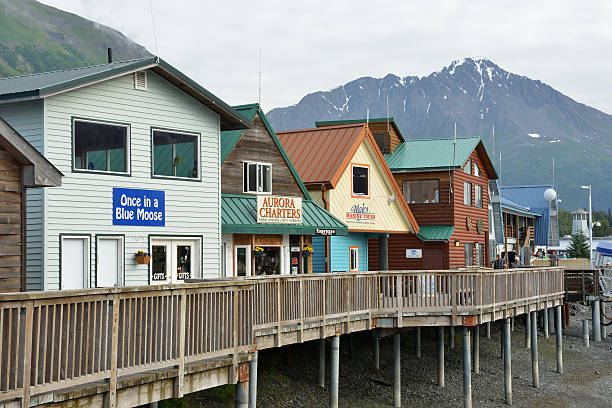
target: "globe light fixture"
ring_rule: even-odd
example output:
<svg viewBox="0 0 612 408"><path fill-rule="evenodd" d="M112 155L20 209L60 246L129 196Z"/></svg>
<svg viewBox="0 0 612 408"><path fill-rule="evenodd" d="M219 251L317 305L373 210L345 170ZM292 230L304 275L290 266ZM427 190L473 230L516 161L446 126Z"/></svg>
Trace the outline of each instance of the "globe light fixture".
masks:
<svg viewBox="0 0 612 408"><path fill-rule="evenodd" d="M557 198L557 194L555 190L551 188L548 189L544 191L544 198L549 202L554 200Z"/></svg>

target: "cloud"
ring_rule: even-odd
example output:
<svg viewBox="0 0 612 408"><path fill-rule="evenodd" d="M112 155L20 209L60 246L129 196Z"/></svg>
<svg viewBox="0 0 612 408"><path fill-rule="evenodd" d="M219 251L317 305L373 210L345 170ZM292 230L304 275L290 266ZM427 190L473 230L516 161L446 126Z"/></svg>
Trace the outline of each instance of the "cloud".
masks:
<svg viewBox="0 0 612 408"><path fill-rule="evenodd" d="M426 75L457 59L468 56L485 56L509 71L543 81L576 100L612 113L612 95L607 91L612 85L612 57L608 51L612 46L611 4L604 1L585 2L564 0L543 2L523 1L505 2L483 1L348 1L274 1L270 0L248 1L200 2L195 0L171 2L152 0L160 56L231 104L251 102L257 100L259 48L262 53L262 99L265 109L297 103L306 93L332 88L361 76L408 75ZM148 0L129 1L121 0L43 0L48 4L115 28L153 52L155 48Z"/></svg>

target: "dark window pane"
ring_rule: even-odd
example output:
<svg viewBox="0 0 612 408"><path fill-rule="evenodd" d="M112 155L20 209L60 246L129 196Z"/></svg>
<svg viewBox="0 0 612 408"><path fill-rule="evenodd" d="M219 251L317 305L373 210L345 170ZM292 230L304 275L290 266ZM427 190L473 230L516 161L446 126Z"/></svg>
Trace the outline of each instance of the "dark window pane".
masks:
<svg viewBox="0 0 612 408"><path fill-rule="evenodd" d="M121 172L127 172L127 127L109 124L96 123L80 121L75 121L74 126L74 165L75 169Z"/></svg>
<svg viewBox="0 0 612 408"><path fill-rule="evenodd" d="M238 247L240 248L236 248L236 260L237 258L236 272L237 276L246 276L246 264L247 260L246 253L247 253L246 248L242 248Z"/></svg>
<svg viewBox="0 0 612 408"><path fill-rule="evenodd" d="M255 163L251 163L248 165L249 169L249 186L248 191L253 192L257 192L257 166Z"/></svg>
<svg viewBox="0 0 612 408"><path fill-rule="evenodd" d="M192 277L191 264L191 245L177 245L176 250L177 260L177 279L182 280L188 279Z"/></svg>
<svg viewBox="0 0 612 408"><path fill-rule="evenodd" d="M376 143L381 152L384 154L388 153L386 139L387 139L386 134L382 133L373 134Z"/></svg>
<svg viewBox="0 0 612 408"><path fill-rule="evenodd" d="M369 190L368 173L369 169L367 167L353 166L353 195L360 195L369 196Z"/></svg>
<svg viewBox="0 0 612 408"><path fill-rule="evenodd" d="M154 175L173 176L187 178L198 178L197 136L156 130L153 133L154 156L153 160L154 164Z"/></svg>
<svg viewBox="0 0 612 408"><path fill-rule="evenodd" d="M423 203L439 203L439 180L421 180L422 200Z"/></svg>

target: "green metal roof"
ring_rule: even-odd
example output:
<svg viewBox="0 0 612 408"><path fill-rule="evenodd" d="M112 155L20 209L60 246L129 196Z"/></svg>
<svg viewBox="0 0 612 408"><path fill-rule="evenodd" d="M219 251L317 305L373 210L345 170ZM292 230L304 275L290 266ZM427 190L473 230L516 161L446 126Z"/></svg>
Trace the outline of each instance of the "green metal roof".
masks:
<svg viewBox="0 0 612 408"><path fill-rule="evenodd" d="M249 127L241 116L236 113L224 102L191 79L158 57L148 57L131 60L35 74L4 78L0 78L0 101L17 101L43 98L54 93L65 91L94 82L136 71L150 68L176 86L197 99L202 103L221 115L222 129L240 129Z"/></svg>
<svg viewBox="0 0 612 408"><path fill-rule="evenodd" d="M223 194L221 207L222 211L222 233L272 234L290 234L315 235L317 229L332 229L336 231L336 235L348 235L348 229L346 225L314 202L308 199L302 199L302 210L303 224L257 224L257 197L249 195L239 195Z"/></svg>
<svg viewBox="0 0 612 408"><path fill-rule="evenodd" d="M258 113L267 130L288 166L306 199L311 200L310 194L299 175L282 145L263 111L258 103L233 106L232 108L247 121L250 125ZM221 132L221 163L225 162L226 159L234 148L242 136L245 130L225 131Z"/></svg>
<svg viewBox="0 0 612 408"><path fill-rule="evenodd" d="M417 236L421 239L425 241L449 241L454 231L455 227L453 226L427 226L421 225Z"/></svg>
<svg viewBox="0 0 612 408"><path fill-rule="evenodd" d="M406 171L451 168L461 168L481 140L478 136L468 138L457 138L456 143L455 158L453 164L453 139L434 139L407 141L402 143L391 153L386 156L386 160L389 167L392 171Z"/></svg>

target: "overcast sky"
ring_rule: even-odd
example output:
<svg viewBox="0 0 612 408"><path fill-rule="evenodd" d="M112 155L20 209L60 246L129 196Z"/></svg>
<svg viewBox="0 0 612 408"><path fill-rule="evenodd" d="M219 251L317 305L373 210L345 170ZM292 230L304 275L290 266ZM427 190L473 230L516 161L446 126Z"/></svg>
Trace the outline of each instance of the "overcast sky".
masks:
<svg viewBox="0 0 612 408"><path fill-rule="evenodd" d="M447 65L453 60L469 56L484 56L508 71L541 80L578 101L612 113L612 2L602 1L442 1L282 0L233 1L151 0L157 35L157 48L160 56L230 104L257 102L258 84L258 53L262 53L262 104L264 109L295 104L307 93L332 88L362 76L382 77L390 72L399 76L426 75ZM155 45L148 0L42 0L46 3L117 29L155 54Z"/></svg>

